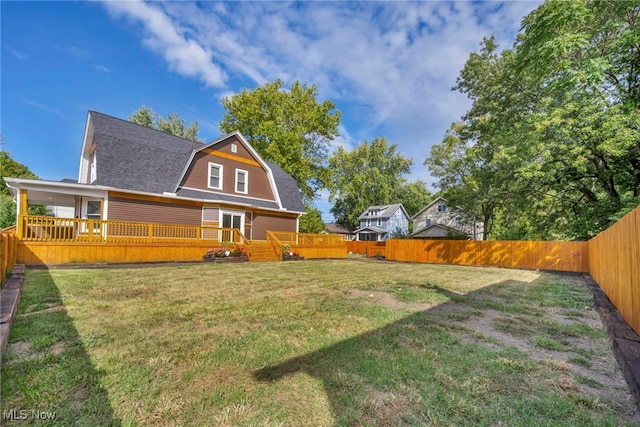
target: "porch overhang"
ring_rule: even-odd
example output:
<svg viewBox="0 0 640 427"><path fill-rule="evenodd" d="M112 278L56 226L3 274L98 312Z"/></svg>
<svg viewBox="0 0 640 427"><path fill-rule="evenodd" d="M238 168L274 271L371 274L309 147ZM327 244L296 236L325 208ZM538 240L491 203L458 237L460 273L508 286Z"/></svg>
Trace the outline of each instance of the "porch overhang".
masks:
<svg viewBox="0 0 640 427"><path fill-rule="evenodd" d="M102 186L74 183L55 181L38 180L23 178L4 178L7 185L16 201L18 201L21 193L27 193L27 203L31 205L48 205L73 207L77 196L83 197L104 198L108 188Z"/></svg>

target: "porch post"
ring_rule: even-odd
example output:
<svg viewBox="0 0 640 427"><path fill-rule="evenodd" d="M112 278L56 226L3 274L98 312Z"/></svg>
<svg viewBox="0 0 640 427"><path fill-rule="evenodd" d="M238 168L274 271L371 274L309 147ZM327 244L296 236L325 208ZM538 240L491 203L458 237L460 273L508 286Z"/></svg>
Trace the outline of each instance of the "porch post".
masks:
<svg viewBox="0 0 640 427"><path fill-rule="evenodd" d="M21 188L18 190L17 211L17 220L16 227L17 235L19 239L23 239L25 234L25 219L28 214L28 203L27 190Z"/></svg>

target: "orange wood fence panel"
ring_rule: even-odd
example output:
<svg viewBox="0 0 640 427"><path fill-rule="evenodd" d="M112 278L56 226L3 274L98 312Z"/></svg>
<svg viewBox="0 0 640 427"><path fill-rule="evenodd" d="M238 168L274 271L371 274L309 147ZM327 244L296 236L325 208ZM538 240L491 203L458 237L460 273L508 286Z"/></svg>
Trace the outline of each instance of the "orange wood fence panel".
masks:
<svg viewBox="0 0 640 427"><path fill-rule="evenodd" d="M589 250L589 271L592 278L596 281L630 326L634 329L636 333L640 334L640 206L622 218L611 227L599 234L588 242Z"/></svg>
<svg viewBox="0 0 640 427"><path fill-rule="evenodd" d="M489 266L577 272L587 271L587 242L503 241L426 240L418 240L392 239L386 241L382 247L379 242L347 242L350 251L356 253L366 253L370 256L374 256L373 251L381 251L388 260L425 263L447 264L477 266Z"/></svg>
<svg viewBox="0 0 640 427"><path fill-rule="evenodd" d="M7 274L12 271L13 267L16 263L18 242L17 236L11 231L0 232L0 286L3 286L6 280Z"/></svg>
<svg viewBox="0 0 640 427"><path fill-rule="evenodd" d="M371 241L346 241L346 247L348 252L356 254L365 254L371 257L379 255L385 256L385 252L386 248L385 242Z"/></svg>

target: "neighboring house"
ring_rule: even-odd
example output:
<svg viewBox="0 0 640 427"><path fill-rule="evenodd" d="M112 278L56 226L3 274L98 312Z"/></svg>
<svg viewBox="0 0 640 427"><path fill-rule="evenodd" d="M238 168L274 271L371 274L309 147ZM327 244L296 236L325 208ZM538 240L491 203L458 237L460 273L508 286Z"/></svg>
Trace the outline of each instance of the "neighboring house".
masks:
<svg viewBox="0 0 640 427"><path fill-rule="evenodd" d="M457 208L450 208L445 198L438 197L428 205L412 217L413 225L413 230L412 237L416 238L431 239L459 238L463 237L473 240L481 240L483 235L484 227L482 222L468 216L461 210Z"/></svg>
<svg viewBox="0 0 640 427"><path fill-rule="evenodd" d="M344 236L344 240L347 241L355 240L355 234L347 228L341 225L334 223L324 223L325 231L330 234L338 234Z"/></svg>
<svg viewBox="0 0 640 427"><path fill-rule="evenodd" d="M393 205L375 206L371 206L357 218L360 222L360 229L353 231L356 235L356 240L363 241L384 241L390 238L395 234L408 234L409 217L402 204L391 204Z"/></svg>
<svg viewBox="0 0 640 427"><path fill-rule="evenodd" d="M18 178L4 178L18 203L18 215L23 214L20 207L29 204L43 204L72 208L76 218L169 224L226 227L238 228L249 240L265 240L267 230L298 232L298 218L305 212L298 186L294 179L276 164L263 160L238 131L206 144L192 141L90 110L88 114L80 160L78 180L74 182L57 182Z"/></svg>

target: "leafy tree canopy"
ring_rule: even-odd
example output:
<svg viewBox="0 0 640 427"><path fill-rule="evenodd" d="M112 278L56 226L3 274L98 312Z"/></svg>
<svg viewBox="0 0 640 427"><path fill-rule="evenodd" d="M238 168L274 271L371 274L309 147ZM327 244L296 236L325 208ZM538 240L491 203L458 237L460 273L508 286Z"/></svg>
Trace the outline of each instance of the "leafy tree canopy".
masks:
<svg viewBox="0 0 640 427"><path fill-rule="evenodd" d="M39 179L34 173L30 171L28 167L14 160L8 152L4 151L0 151L0 175L2 178L7 177L30 178ZM10 191L3 179L0 182L0 194L11 195Z"/></svg>
<svg viewBox="0 0 640 427"><path fill-rule="evenodd" d="M15 224L16 220L16 205L11 193L4 180L0 178L0 230ZM0 177L12 177L38 179L38 176L31 172L28 167L14 160L8 152L4 151L0 151ZM46 207L39 205L34 205L29 207L29 214L34 215L45 215L47 211Z"/></svg>
<svg viewBox="0 0 640 427"><path fill-rule="evenodd" d="M141 107L132 113L128 119L131 122L162 131L166 133L194 141L204 142L198 138L199 126L198 122L196 121L186 126L184 120L180 117L178 113L172 113L168 114L167 119L162 118L160 115L145 105L141 105Z"/></svg>
<svg viewBox="0 0 640 427"><path fill-rule="evenodd" d="M305 204L306 215L301 216L299 222L299 231L302 233L322 233L325 229L320 210L309 204Z"/></svg>
<svg viewBox="0 0 640 427"><path fill-rule="evenodd" d="M364 141L354 149L349 151L341 147L329 158L329 166L331 173L330 200L334 205L331 210L337 222L355 229L359 227L357 217L370 206L383 205L395 203L407 203L411 215L428 203L430 194L424 182L420 181L408 183L404 176L410 172L412 160L405 157L397 151L397 144L389 145L386 138L376 138L372 142Z"/></svg>
<svg viewBox="0 0 640 427"><path fill-rule="evenodd" d="M228 133L239 130L264 159L277 163L296 180L306 201L311 201L319 190L326 187L329 179L326 165L329 145L333 138L337 136L341 115L332 101L326 100L321 102L317 100L318 93L316 85L309 87L296 81L289 90L283 89L283 83L280 79L251 90L246 90L221 100L226 111L219 126L222 132Z"/></svg>
<svg viewBox="0 0 640 427"><path fill-rule="evenodd" d="M480 51L471 54L459 76L455 88L472 99L472 106L460 122L453 124L442 143L433 147L425 163L439 180L438 186L455 204L473 211L483 218L496 238L590 238L640 203L640 48L639 39L640 5L638 1L626 2L571 1L550 0L544 3L524 19L522 29L513 48L499 52L493 37L483 40Z"/></svg>

